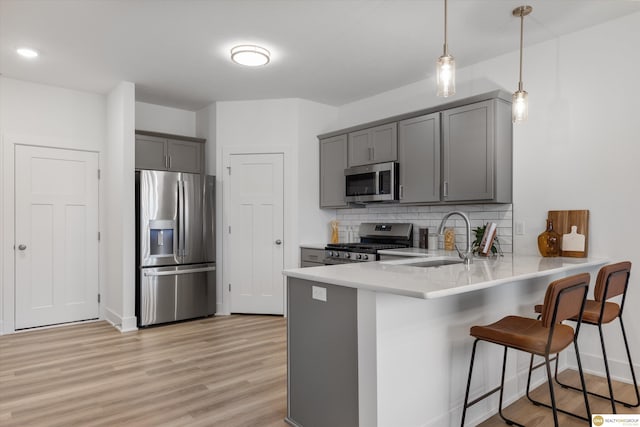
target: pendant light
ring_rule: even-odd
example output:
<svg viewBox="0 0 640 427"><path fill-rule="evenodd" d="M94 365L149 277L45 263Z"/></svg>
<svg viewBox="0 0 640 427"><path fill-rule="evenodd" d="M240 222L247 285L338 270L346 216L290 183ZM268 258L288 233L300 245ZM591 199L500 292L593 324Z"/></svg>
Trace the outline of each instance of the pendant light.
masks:
<svg viewBox="0 0 640 427"><path fill-rule="evenodd" d="M528 117L528 96L527 92L523 90L522 74L523 64L523 27L524 17L528 15L532 12L532 7L527 5L513 9L512 15L516 17L520 17L520 40L519 77L518 90L513 94L512 103L512 120L514 123L524 121L526 121Z"/></svg>
<svg viewBox="0 0 640 427"><path fill-rule="evenodd" d="M454 57L450 55L448 51L447 34L447 0L444 0L444 38L443 55L438 58L437 65L436 81L437 85L437 96L447 97L455 94L455 62Z"/></svg>

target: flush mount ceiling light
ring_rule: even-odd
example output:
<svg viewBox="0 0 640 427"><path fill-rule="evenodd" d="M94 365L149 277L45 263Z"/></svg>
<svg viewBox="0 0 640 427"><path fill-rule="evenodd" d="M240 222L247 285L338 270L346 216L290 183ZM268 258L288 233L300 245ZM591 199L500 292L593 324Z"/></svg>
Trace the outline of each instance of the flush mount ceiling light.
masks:
<svg viewBox="0 0 640 427"><path fill-rule="evenodd" d="M16 51L20 56L31 59L39 56L39 52L36 50L31 48L25 47L20 47L16 49Z"/></svg>
<svg viewBox="0 0 640 427"><path fill-rule="evenodd" d="M524 121L526 121L528 117L528 96L527 92L523 90L522 74L523 64L523 27L524 17L528 15L532 12L532 7L527 5L513 9L512 15L516 17L520 17L520 42L519 77L518 90L513 94L512 103L512 120L514 123Z"/></svg>
<svg viewBox="0 0 640 427"><path fill-rule="evenodd" d="M238 64L246 66L260 66L268 64L270 60L270 52L266 49L256 45L239 45L231 48L231 60Z"/></svg>
<svg viewBox="0 0 640 427"><path fill-rule="evenodd" d="M447 97L455 94L455 62L454 57L450 55L448 51L447 34L447 0L444 0L444 38L443 55L438 59L437 64L436 83L437 81L437 96Z"/></svg>

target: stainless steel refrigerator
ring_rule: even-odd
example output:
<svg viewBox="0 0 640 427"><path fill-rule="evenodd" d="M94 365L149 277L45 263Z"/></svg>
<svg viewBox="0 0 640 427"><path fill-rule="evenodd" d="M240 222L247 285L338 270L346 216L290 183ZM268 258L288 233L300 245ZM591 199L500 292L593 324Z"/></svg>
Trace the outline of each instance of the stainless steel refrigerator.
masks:
<svg viewBox="0 0 640 427"><path fill-rule="evenodd" d="M136 249L137 259L136 312L139 327L210 315L215 313L215 234L214 201L215 177L197 174L145 170L136 172L136 222L137 226Z"/></svg>

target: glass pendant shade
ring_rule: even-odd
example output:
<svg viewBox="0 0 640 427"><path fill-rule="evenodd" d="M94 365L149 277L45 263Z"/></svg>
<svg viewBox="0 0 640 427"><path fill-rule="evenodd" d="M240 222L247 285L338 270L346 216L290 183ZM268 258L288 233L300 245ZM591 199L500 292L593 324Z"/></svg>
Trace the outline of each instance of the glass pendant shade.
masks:
<svg viewBox="0 0 640 427"><path fill-rule="evenodd" d="M512 120L514 123L524 121L526 121L528 117L528 95L526 91L522 90L518 90L513 94L512 103Z"/></svg>
<svg viewBox="0 0 640 427"><path fill-rule="evenodd" d="M455 95L455 59L450 55L444 55L438 58L437 65L436 81L437 85L437 96L444 97Z"/></svg>

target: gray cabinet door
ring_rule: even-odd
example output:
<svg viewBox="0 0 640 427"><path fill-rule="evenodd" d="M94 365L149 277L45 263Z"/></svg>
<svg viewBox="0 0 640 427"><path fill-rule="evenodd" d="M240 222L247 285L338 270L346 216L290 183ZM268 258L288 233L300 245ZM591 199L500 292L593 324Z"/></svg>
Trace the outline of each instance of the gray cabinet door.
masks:
<svg viewBox="0 0 640 427"><path fill-rule="evenodd" d="M399 122L398 154L400 181L400 203L424 203L440 201L440 113L435 113L409 119Z"/></svg>
<svg viewBox="0 0 640 427"><path fill-rule="evenodd" d="M369 129L350 133L348 137L348 165L349 167L373 163L373 159L370 140L370 134Z"/></svg>
<svg viewBox="0 0 640 427"><path fill-rule="evenodd" d="M169 170L190 173L202 173L203 147L202 143L169 139L167 142L167 150Z"/></svg>
<svg viewBox="0 0 640 427"><path fill-rule="evenodd" d="M370 136L373 156L374 163L394 161L398 160L397 143L397 124L393 123L387 124L370 129L371 137Z"/></svg>
<svg viewBox="0 0 640 427"><path fill-rule="evenodd" d="M397 123L387 124L350 133L348 143L349 155L349 159L348 163L349 167L397 160Z"/></svg>
<svg viewBox="0 0 640 427"><path fill-rule="evenodd" d="M151 136L141 135L136 135L135 140L135 169L167 170L166 157L166 139Z"/></svg>
<svg viewBox="0 0 640 427"><path fill-rule="evenodd" d="M447 110L442 113L443 129L443 201L452 202L457 201L494 200L494 164L495 134L494 129L495 99Z"/></svg>
<svg viewBox="0 0 640 427"><path fill-rule="evenodd" d="M345 194L345 180L344 171L347 167L347 134L320 140L320 208L327 208L346 207Z"/></svg>

